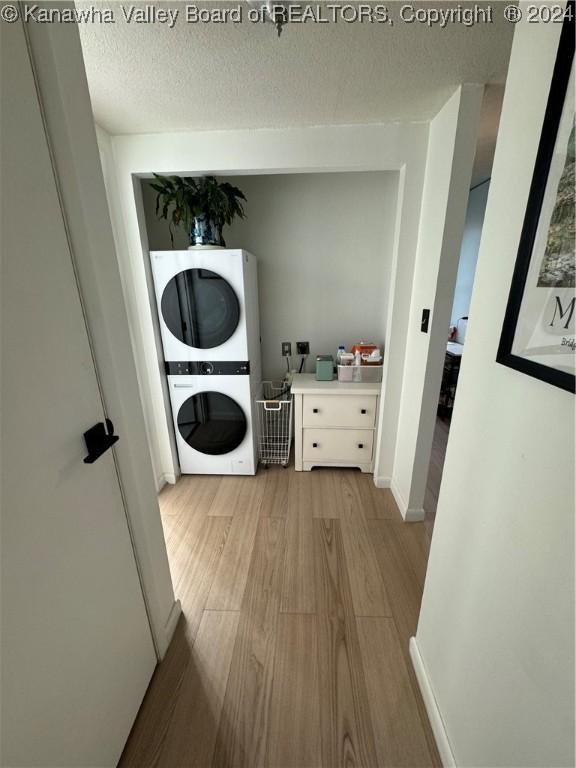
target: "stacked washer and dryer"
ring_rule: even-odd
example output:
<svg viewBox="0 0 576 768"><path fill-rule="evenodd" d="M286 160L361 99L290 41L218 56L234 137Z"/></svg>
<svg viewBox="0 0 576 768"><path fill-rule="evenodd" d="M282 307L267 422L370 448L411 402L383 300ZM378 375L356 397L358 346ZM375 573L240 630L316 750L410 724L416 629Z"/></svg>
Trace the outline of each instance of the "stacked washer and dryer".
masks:
<svg viewBox="0 0 576 768"><path fill-rule="evenodd" d="M254 401L261 389L260 338L256 258L246 251L226 249L195 249L184 251L153 251L150 255L173 419L181 470L185 474L255 474L257 467L257 449L255 436Z"/></svg>

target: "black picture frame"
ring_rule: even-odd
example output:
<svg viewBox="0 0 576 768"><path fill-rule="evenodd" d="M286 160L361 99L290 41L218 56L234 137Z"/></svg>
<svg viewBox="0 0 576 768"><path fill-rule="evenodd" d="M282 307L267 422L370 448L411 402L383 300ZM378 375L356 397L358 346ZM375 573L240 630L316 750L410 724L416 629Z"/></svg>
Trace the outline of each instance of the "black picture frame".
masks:
<svg viewBox="0 0 576 768"><path fill-rule="evenodd" d="M512 350L531 261L549 173L573 62L575 46L575 0L568 0L546 109L517 256L496 359L496 362L576 394L576 375L513 354Z"/></svg>

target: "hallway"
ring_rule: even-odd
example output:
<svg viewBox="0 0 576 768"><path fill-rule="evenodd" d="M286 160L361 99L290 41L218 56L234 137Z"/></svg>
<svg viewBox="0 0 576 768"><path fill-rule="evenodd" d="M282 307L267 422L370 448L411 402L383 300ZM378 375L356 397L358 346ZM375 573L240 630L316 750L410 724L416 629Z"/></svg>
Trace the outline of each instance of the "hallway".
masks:
<svg viewBox="0 0 576 768"><path fill-rule="evenodd" d="M276 766L280 768L354 766L434 766L440 763L408 655L408 639L415 633L428 554L428 538L423 524L404 524L389 491L374 488L372 478L350 470L319 470L301 473L275 466L252 477L189 476L162 490L160 504L176 594L182 602L183 615L165 660L158 666L121 760L121 766L164 766Z"/></svg>

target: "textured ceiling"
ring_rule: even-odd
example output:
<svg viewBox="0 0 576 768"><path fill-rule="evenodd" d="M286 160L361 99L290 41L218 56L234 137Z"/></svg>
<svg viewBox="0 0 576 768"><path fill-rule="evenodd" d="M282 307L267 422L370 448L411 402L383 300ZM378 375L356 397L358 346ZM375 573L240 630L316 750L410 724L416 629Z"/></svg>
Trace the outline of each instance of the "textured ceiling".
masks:
<svg viewBox="0 0 576 768"><path fill-rule="evenodd" d="M305 23L286 26L279 40L272 25L248 23L246 1L224 3L197 3L197 7L243 7L243 23L185 23L185 3L142 3L137 5L181 11L174 28L157 23L125 23L121 9L131 7L128 3L95 3L91 1L76 4L79 7L113 8L116 24L80 24L80 31L96 121L112 134L150 133L204 129L228 129L429 120L461 82L502 83L505 78L514 26L503 20L500 3L494 3L494 23L469 26L450 23L443 28L401 22L397 17L402 3L388 2L394 24ZM425 7L473 6L471 3L418 3Z"/></svg>

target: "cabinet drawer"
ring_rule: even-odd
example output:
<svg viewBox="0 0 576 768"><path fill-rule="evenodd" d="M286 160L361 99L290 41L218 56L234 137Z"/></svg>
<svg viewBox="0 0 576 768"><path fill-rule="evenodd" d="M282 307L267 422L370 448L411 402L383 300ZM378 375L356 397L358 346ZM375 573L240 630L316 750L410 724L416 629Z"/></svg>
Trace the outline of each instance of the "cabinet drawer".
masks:
<svg viewBox="0 0 576 768"><path fill-rule="evenodd" d="M321 463L327 461L358 463L368 463L372 460L373 438L374 432L370 430L338 429L303 429L303 459L308 461Z"/></svg>
<svg viewBox="0 0 576 768"><path fill-rule="evenodd" d="M303 395L303 427L355 427L359 429L370 429L375 427L376 417L377 397L368 395Z"/></svg>

